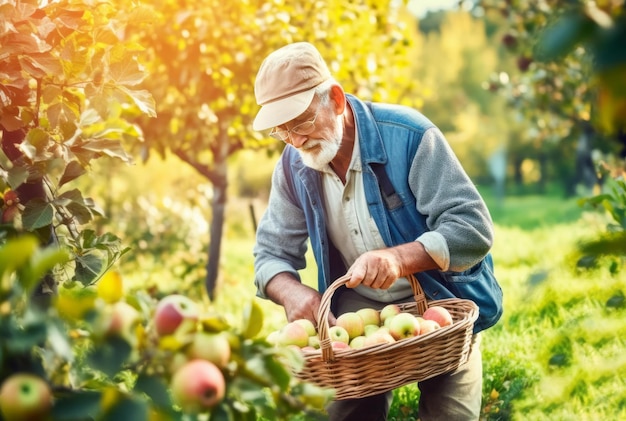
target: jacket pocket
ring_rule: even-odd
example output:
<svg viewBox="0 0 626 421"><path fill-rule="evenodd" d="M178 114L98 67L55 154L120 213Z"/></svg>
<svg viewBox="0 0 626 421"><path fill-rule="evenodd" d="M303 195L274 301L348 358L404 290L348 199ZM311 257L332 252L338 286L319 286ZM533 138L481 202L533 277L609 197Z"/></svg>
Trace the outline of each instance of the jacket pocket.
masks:
<svg viewBox="0 0 626 421"><path fill-rule="evenodd" d="M479 308L479 315L474 327L474 333L484 330L494 325L500 318L503 312L503 292L493 272L493 261L490 253L483 260L468 270L463 272L450 272L442 273L445 285L456 297L474 301Z"/></svg>

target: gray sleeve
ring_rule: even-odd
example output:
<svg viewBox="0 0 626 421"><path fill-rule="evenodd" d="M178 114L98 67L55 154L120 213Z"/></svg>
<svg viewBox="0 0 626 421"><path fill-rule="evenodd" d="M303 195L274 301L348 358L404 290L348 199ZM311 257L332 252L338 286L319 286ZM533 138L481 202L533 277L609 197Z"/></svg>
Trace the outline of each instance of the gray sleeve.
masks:
<svg viewBox="0 0 626 421"><path fill-rule="evenodd" d="M272 175L272 185L268 205L258 225L256 236L256 242L253 250L255 271L255 282L258 297L267 298L265 291L266 286L275 275L285 272L293 274L295 278L301 280L297 271L305 268L306 264L305 254L307 250L308 235L304 213L293 195L289 191L282 159L279 160Z"/></svg>
<svg viewBox="0 0 626 421"><path fill-rule="evenodd" d="M450 262L448 270L453 271L464 271L480 261L489 251L493 243L493 223L486 205L445 138L439 129L433 128L426 131L412 163L409 175L409 182L416 199L416 206L419 212L427 216L427 224L429 229L442 235L448 245Z"/></svg>

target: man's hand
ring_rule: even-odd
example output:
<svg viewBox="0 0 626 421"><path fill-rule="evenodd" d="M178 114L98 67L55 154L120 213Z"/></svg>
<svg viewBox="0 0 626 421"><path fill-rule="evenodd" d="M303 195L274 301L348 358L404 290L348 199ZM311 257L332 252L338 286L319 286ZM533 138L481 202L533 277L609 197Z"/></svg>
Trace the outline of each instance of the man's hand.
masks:
<svg viewBox="0 0 626 421"><path fill-rule="evenodd" d="M361 284L378 289L388 289L399 278L410 274L437 268L439 267L425 250L422 243L416 241L390 248L369 251L359 256L350 268L347 273L351 275L350 280L346 283L346 287L353 288Z"/></svg>
<svg viewBox="0 0 626 421"><path fill-rule="evenodd" d="M287 273L282 273L275 276L268 284L265 291L272 301L284 307L286 317L289 322L299 319L307 319L313 322L317 326L317 316L321 300L321 294L316 290L300 282ZM334 325L335 318L331 313L329 319L329 324Z"/></svg>

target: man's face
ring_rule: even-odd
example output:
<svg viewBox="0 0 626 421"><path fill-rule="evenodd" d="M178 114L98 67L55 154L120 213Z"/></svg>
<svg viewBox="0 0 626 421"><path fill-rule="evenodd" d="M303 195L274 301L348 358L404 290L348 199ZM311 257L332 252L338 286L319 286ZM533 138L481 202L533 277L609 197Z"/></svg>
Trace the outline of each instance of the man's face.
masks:
<svg viewBox="0 0 626 421"><path fill-rule="evenodd" d="M318 100L314 100L313 104L308 110L303 113L304 119L298 118L296 123L309 119L317 113L315 120L315 130L308 135L304 136L291 133L289 141L298 151L305 165L316 170L321 170L334 159L338 152L341 145L343 134L343 116L334 114L331 104L320 104ZM291 123L287 127L295 127Z"/></svg>

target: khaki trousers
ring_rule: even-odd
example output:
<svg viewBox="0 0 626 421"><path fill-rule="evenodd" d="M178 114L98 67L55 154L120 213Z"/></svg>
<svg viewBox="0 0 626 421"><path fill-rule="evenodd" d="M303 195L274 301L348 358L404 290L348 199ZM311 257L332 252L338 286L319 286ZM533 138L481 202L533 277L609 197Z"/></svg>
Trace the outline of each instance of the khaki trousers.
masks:
<svg viewBox="0 0 626 421"><path fill-rule="evenodd" d="M438 376L418 383L420 394L419 402L414 403L418 407L419 421L471 421L479 419L482 402L482 358L480 350L480 335L476 334L473 339L472 346L468 361L453 372ZM383 394L357 399L350 399L333 401L327 408L330 421L385 421L393 398L392 391ZM387 304L371 300L358 294L352 290L346 288L335 293L333 310L336 315L366 307L380 309Z"/></svg>

